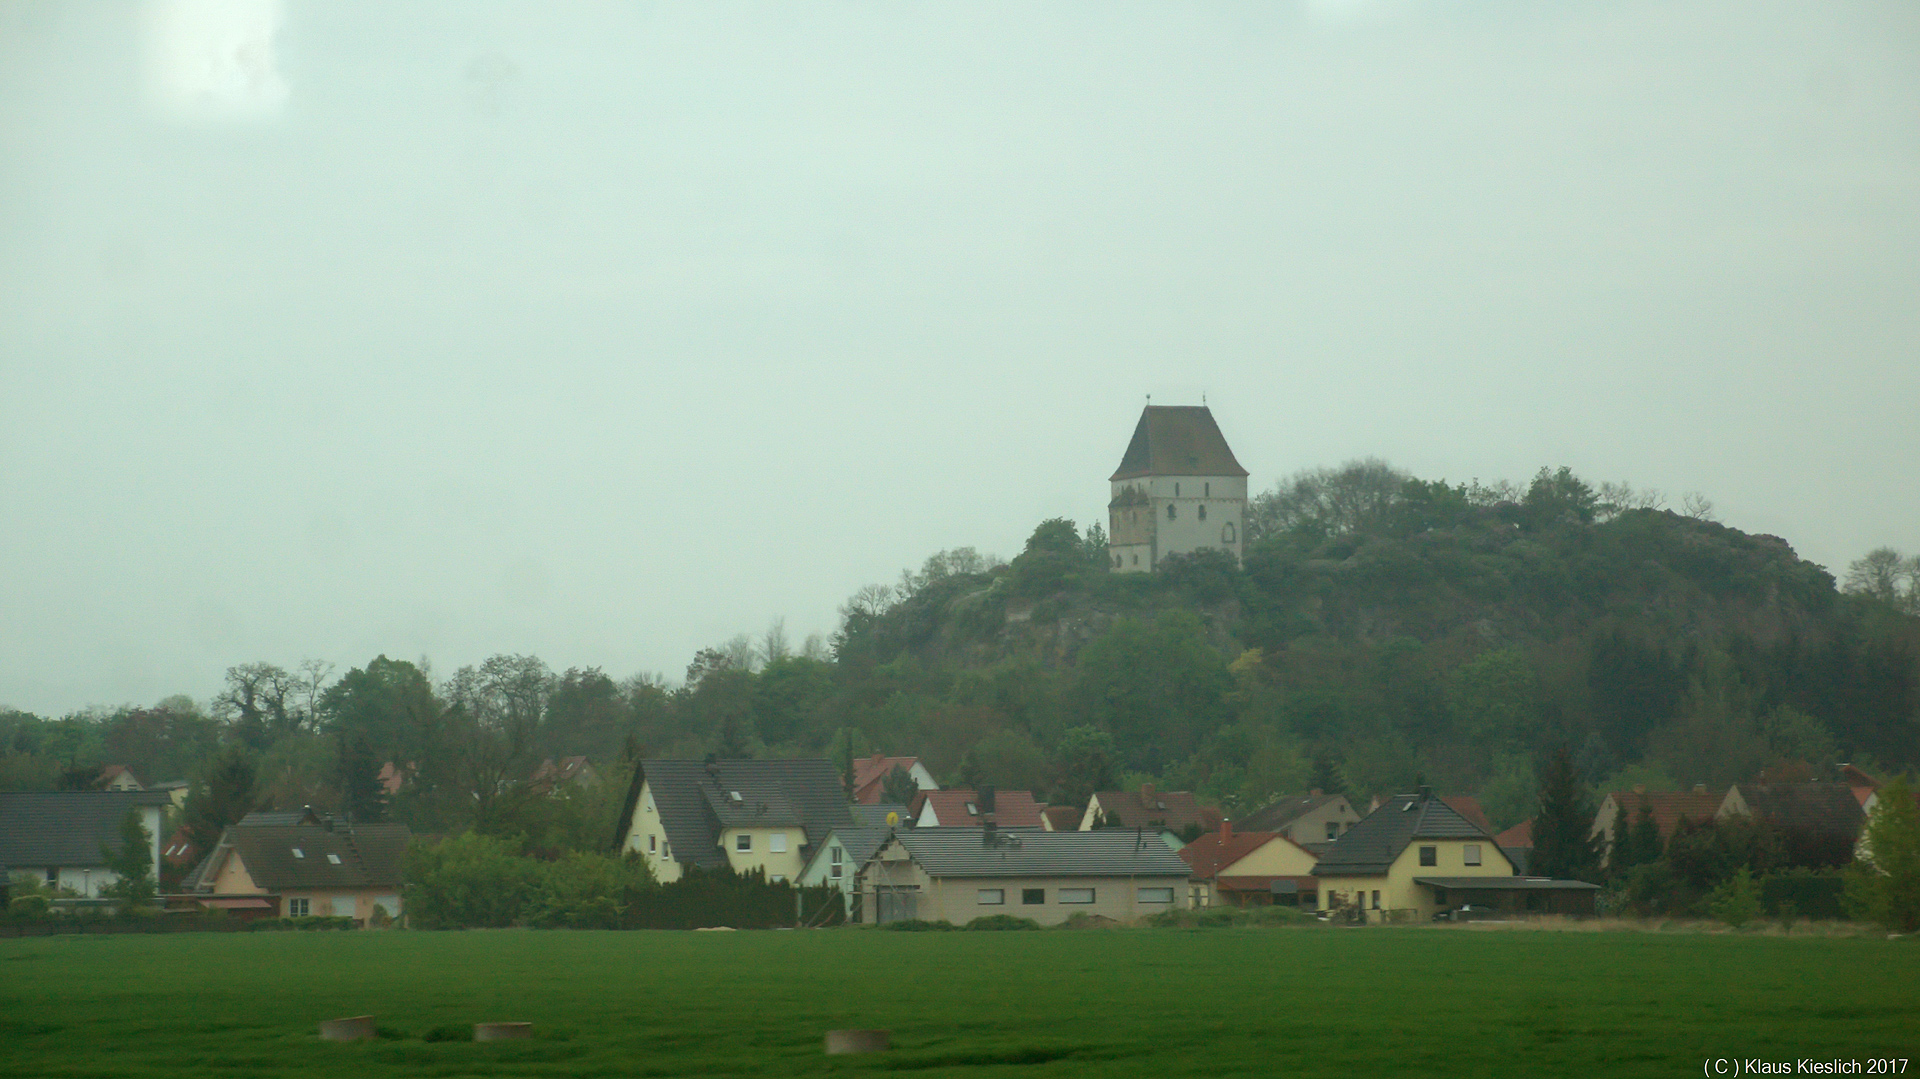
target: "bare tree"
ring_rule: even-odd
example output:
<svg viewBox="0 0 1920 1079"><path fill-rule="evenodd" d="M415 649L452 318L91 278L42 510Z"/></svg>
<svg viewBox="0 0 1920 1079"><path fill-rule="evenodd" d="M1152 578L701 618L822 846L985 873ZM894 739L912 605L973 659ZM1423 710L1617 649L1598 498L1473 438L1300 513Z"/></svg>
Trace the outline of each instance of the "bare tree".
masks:
<svg viewBox="0 0 1920 1079"><path fill-rule="evenodd" d="M1880 547L1850 564L1843 586L1844 592L1873 598L1911 614L1920 614L1920 556L1910 558L1889 547Z"/></svg>
<svg viewBox="0 0 1920 1079"><path fill-rule="evenodd" d="M1714 505L1703 493L1696 491L1686 493L1682 501L1682 514L1697 521L1712 522L1717 521Z"/></svg>
<svg viewBox="0 0 1920 1079"><path fill-rule="evenodd" d="M1623 513L1635 510L1658 510L1664 508L1666 501L1665 493L1655 488L1635 489L1631 484L1623 481L1618 483L1608 482L1600 484L1597 494L1596 520L1609 520Z"/></svg>
<svg viewBox="0 0 1920 1079"><path fill-rule="evenodd" d="M298 689L304 699L302 723L311 729L318 729L318 702L336 668L335 664L320 659L306 658L299 665Z"/></svg>
<svg viewBox="0 0 1920 1079"><path fill-rule="evenodd" d="M762 638L760 652L766 663L772 663L790 656L792 652L786 630L784 617L776 617L770 623Z"/></svg>
<svg viewBox="0 0 1920 1079"><path fill-rule="evenodd" d="M825 635L819 632L809 633L802 644L800 654L806 658L818 662L825 662L831 660L831 648L830 643Z"/></svg>
<svg viewBox="0 0 1920 1079"><path fill-rule="evenodd" d="M292 732L298 725L297 713L290 713L290 704L299 684L295 678L282 668L270 663L258 662L227 668L226 687L213 701L217 713L230 717L242 739L257 748L263 748L272 741Z"/></svg>

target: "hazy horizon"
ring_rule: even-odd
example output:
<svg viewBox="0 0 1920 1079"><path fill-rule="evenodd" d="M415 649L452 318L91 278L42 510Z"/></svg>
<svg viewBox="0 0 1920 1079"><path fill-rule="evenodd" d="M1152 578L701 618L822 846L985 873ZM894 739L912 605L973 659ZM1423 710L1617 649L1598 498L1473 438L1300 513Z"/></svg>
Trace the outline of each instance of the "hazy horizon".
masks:
<svg viewBox="0 0 1920 1079"><path fill-rule="evenodd" d="M832 632L843 599L947 547L1015 554L1039 520L1103 521L1107 485L1143 403L1209 403L1257 492L1299 470L1374 455L1427 479L1525 481L1541 466L1712 499L1724 524L1781 538L1834 573L1878 545L1920 554L1920 489L1903 475L1920 457L1920 11L1907 4L1347 2L923 6L378 4L173 0L148 4L0 6L0 580L0 704L44 714L217 693L228 665L427 657L440 677L499 652L677 679L696 650L784 617L790 637Z"/></svg>

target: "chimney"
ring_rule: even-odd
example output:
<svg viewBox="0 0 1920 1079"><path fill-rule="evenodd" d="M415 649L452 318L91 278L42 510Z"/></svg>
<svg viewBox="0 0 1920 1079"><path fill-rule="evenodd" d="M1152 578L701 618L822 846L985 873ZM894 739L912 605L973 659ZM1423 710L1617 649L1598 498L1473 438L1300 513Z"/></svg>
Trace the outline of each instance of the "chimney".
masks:
<svg viewBox="0 0 1920 1079"><path fill-rule="evenodd" d="M1220 837L1222 841L1230 840L1233 834L1230 820L1222 819L1220 829Z"/></svg>
<svg viewBox="0 0 1920 1079"><path fill-rule="evenodd" d="M1153 784L1143 782L1141 788L1141 797L1143 802L1150 803L1154 790Z"/></svg>
<svg viewBox="0 0 1920 1079"><path fill-rule="evenodd" d="M1704 794L1708 793L1708 787L1703 783L1696 783L1693 788L1693 793L1698 794Z"/></svg>
<svg viewBox="0 0 1920 1079"><path fill-rule="evenodd" d="M1419 801L1423 803L1431 800L1433 796L1431 787L1427 785L1423 785L1418 788L1418 795Z"/></svg>
<svg viewBox="0 0 1920 1079"><path fill-rule="evenodd" d="M1323 791L1319 788L1312 788L1310 791L1310 797L1319 797L1323 796Z"/></svg>
<svg viewBox="0 0 1920 1079"><path fill-rule="evenodd" d="M983 847L990 848L995 847L997 840L997 827L992 821L988 820L982 822L982 839Z"/></svg>
<svg viewBox="0 0 1920 1079"><path fill-rule="evenodd" d="M983 785L977 789L976 796L977 803L981 813L984 816L995 813L996 808L995 802L996 790L993 785Z"/></svg>

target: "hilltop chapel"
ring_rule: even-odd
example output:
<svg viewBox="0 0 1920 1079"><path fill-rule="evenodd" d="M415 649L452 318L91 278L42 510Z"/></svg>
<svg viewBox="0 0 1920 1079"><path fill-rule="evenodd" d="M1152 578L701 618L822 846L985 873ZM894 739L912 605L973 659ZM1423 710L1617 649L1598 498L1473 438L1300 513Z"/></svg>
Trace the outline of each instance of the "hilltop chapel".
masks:
<svg viewBox="0 0 1920 1079"><path fill-rule="evenodd" d="M1109 548L1114 572L1152 572L1166 557L1210 549L1226 551L1239 561L1244 553L1244 524L1247 501L1247 471L1239 465L1207 406L1152 406L1145 406L1119 467L1110 479Z"/></svg>

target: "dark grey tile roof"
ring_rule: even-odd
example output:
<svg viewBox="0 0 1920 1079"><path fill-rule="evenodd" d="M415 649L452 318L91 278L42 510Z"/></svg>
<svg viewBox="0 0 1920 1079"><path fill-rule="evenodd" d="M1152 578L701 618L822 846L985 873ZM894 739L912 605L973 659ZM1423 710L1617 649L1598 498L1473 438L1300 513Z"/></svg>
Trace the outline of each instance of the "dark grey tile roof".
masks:
<svg viewBox="0 0 1920 1079"><path fill-rule="evenodd" d="M1518 891L1599 890L1599 886L1581 881L1518 876L1499 877L1414 877L1415 883L1430 885L1455 890Z"/></svg>
<svg viewBox="0 0 1920 1079"><path fill-rule="evenodd" d="M254 884L271 892L328 888L345 889L400 888L406 846L412 834L402 824L336 824L333 828L316 824L230 826L217 845L183 883L183 891L201 891L212 887L207 875L214 873L228 851L237 852Z"/></svg>
<svg viewBox="0 0 1920 1079"><path fill-rule="evenodd" d="M1384 875L1409 843L1416 839L1485 839L1492 846L1492 837L1436 796L1400 795L1390 799L1335 840L1321 856L1313 871L1317 876Z"/></svg>
<svg viewBox="0 0 1920 1079"><path fill-rule="evenodd" d="M171 805L171 797L165 791L77 791L69 792L0 792L0 867L77 867L105 865L101 844L114 851L119 850L119 829L128 811L141 807L165 807Z"/></svg>
<svg viewBox="0 0 1920 1079"><path fill-rule="evenodd" d="M912 819L909 814L908 807L902 804L880 803L871 805L851 804L849 808L856 825L862 828L877 828L884 829L888 827L887 819L888 813L897 813L900 821L910 826Z"/></svg>
<svg viewBox="0 0 1920 1079"><path fill-rule="evenodd" d="M807 859L831 830L854 826L840 772L825 758L722 760L710 764L697 760L644 760L634 771L615 840L622 843L629 832L642 784L650 787L676 861L713 869L729 863L718 845L722 828L790 825L803 827L808 841L802 855ZM735 804L729 794L738 791L742 799Z"/></svg>
<svg viewBox="0 0 1920 1079"><path fill-rule="evenodd" d="M1192 869L1152 831L1113 829L1078 832L1054 832L1035 829L1000 830L995 843L989 847L979 829L898 829L894 835L924 871L935 877L981 877L1140 876L1189 878Z"/></svg>
<svg viewBox="0 0 1920 1079"><path fill-rule="evenodd" d="M869 859L885 841L893 830L885 825L878 827L857 827L835 829L831 832L829 841L837 842L845 852L847 861L855 870ZM824 850L827 844L823 842L819 849Z"/></svg>
<svg viewBox="0 0 1920 1079"><path fill-rule="evenodd" d="M1310 812L1343 797L1343 795L1298 795L1283 797L1233 822L1236 831L1283 831L1289 824Z"/></svg>
<svg viewBox="0 0 1920 1079"><path fill-rule="evenodd" d="M293 826L304 822L316 824L321 823L326 819L309 808L300 810L288 811L278 811L262 810L248 813L237 823L241 826Z"/></svg>
<svg viewBox="0 0 1920 1079"><path fill-rule="evenodd" d="M1239 465L1207 406L1150 406L1144 409L1119 467L1110 479L1115 481L1151 475L1230 476L1248 476L1247 471Z"/></svg>

